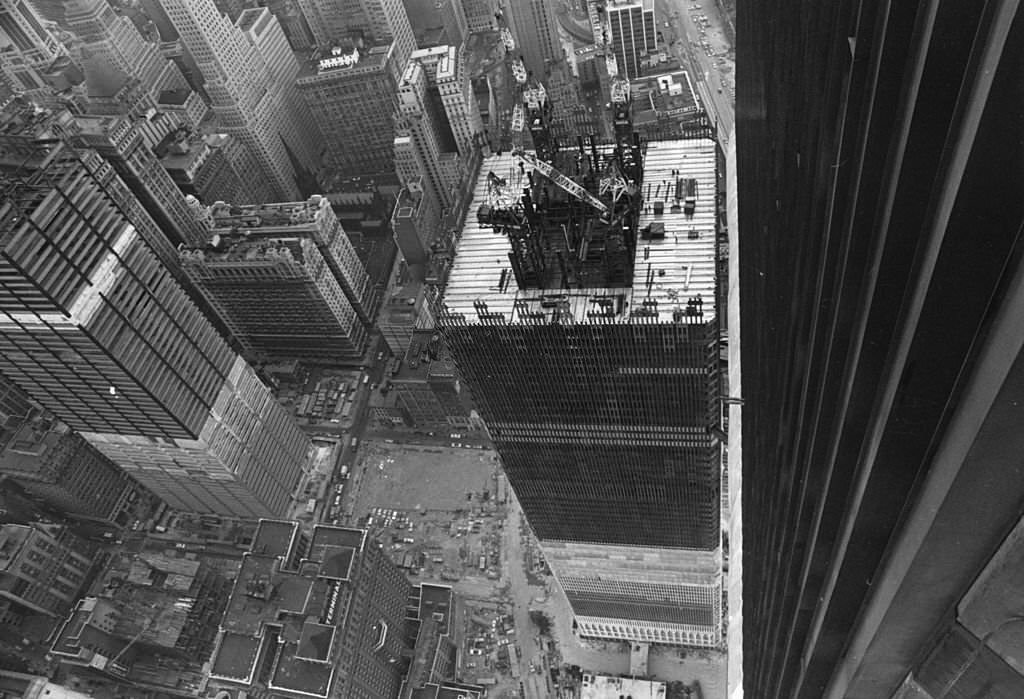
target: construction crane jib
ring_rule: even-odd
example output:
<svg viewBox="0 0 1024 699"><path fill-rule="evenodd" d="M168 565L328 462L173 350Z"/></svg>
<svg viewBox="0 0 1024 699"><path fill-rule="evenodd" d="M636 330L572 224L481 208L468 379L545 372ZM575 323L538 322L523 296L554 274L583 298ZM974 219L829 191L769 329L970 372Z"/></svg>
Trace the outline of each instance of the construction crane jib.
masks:
<svg viewBox="0 0 1024 699"><path fill-rule="evenodd" d="M580 200L586 202L606 216L610 215L610 209L600 200L583 187L564 175L551 165L537 158L528 152L519 150L514 155L530 166L539 171L547 178L566 192Z"/></svg>

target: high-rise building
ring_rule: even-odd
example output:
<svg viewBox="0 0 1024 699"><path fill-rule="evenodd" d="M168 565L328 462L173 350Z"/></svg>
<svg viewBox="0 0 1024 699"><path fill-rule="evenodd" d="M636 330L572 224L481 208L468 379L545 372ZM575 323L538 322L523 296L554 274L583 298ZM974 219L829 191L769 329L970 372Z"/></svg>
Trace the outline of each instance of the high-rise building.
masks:
<svg viewBox="0 0 1024 699"><path fill-rule="evenodd" d="M454 145L454 136L445 115L437 107L436 100L431 99L430 85L426 71L419 61L412 59L407 65L398 88L399 105L397 125L397 135L394 143L396 172L402 184L422 189L426 195L443 206L451 204L451 190L440 169L441 152ZM410 259L414 262L422 262L422 259ZM412 258L420 257L413 253Z"/></svg>
<svg viewBox="0 0 1024 699"><path fill-rule="evenodd" d="M62 513L79 518L111 522L123 526L145 519L157 505L146 490L102 453L60 422L44 414L25 424L13 435L6 447L0 450L0 474L14 480L26 491Z"/></svg>
<svg viewBox="0 0 1024 699"><path fill-rule="evenodd" d="M243 181L235 162L227 155L232 149L237 150L238 144L230 134L222 133L200 134L183 128L169 135L157 145L155 152L160 159L160 163L181 190L205 202L228 201L252 201L257 194L250 184Z"/></svg>
<svg viewBox="0 0 1024 699"><path fill-rule="evenodd" d="M205 79L204 89L209 96L220 129L238 137L250 151L253 160L242 174L247 181L267 182L265 200L299 198L296 164L313 171L318 167L320 135L303 113L305 108L301 101L288 102L291 86L287 82L289 55L284 55L280 45L288 46L273 14L259 10L240 18L238 26L220 13L211 0L167 0L163 6ZM263 32L270 32L264 43Z"/></svg>
<svg viewBox="0 0 1024 699"><path fill-rule="evenodd" d="M155 155L143 132L143 120L112 116L77 116L74 120L73 140L95 150L112 164L120 177L129 187L173 244L194 244L206 239L208 227L198 220L186 201L185 196Z"/></svg>
<svg viewBox="0 0 1024 699"><path fill-rule="evenodd" d="M26 394L0 374L0 449L4 449L18 434L22 427L30 422L40 411L31 401Z"/></svg>
<svg viewBox="0 0 1024 699"><path fill-rule="evenodd" d="M229 346L160 260L159 251L170 245L107 162L93 151L78 152L65 144L34 150L25 147L3 170L4 195L0 202L0 278L5 280L0 296L0 372L72 428L172 508L240 517L285 512L300 485L311 444L248 366Z"/></svg>
<svg viewBox="0 0 1024 699"><path fill-rule="evenodd" d="M446 207L451 205L472 159L483 128L479 108L464 66L464 54L461 47L443 45L414 51L400 83L399 135L395 142L396 171L404 185L422 178L422 185L428 196L433 196Z"/></svg>
<svg viewBox="0 0 1024 699"><path fill-rule="evenodd" d="M398 68L395 53L395 43L362 50L355 48L345 51L334 49L323 51L308 64L298 80L298 88L324 138L325 162L347 175L368 174L394 172L394 148L397 83L405 64Z"/></svg>
<svg viewBox="0 0 1024 699"><path fill-rule="evenodd" d="M413 592L411 584L378 543L362 530L316 525L307 552L295 551L301 542L296 522L262 521L249 552L244 557L220 627L216 647L210 660L209 683L212 688L267 693L291 699L312 699L332 697L397 697L414 644L406 633L405 608Z"/></svg>
<svg viewBox="0 0 1024 699"><path fill-rule="evenodd" d="M317 44L322 49L361 43L367 46L392 44L397 66L403 67L412 51L416 49L416 40L402 0L347 0L340 2L333 0L298 0Z"/></svg>
<svg viewBox="0 0 1024 699"><path fill-rule="evenodd" d="M423 329L433 330L435 326L431 301L436 292L428 293L428 288L424 283L425 269L423 265L408 264L407 260L400 258L394 269L377 322L381 335L394 357L404 357L411 344L414 332Z"/></svg>
<svg viewBox="0 0 1024 699"><path fill-rule="evenodd" d="M429 195L427 189L415 180L399 192L391 220L394 238L407 264L418 265L426 263L430 256L430 246L436 236L441 220L439 200Z"/></svg>
<svg viewBox="0 0 1024 699"><path fill-rule="evenodd" d="M69 59L67 50L54 33L44 26L41 18L31 4L23 0L0 0L0 86L5 86L12 94L22 94L41 101L53 99L55 93L63 93L80 88L82 80L81 70ZM80 98L83 94L79 91L75 94Z"/></svg>
<svg viewBox="0 0 1024 699"><path fill-rule="evenodd" d="M483 132L482 120L465 64L465 46L449 46L446 54L441 56L437 64L436 83L460 156L465 159L470 157L477 137Z"/></svg>
<svg viewBox="0 0 1024 699"><path fill-rule="evenodd" d="M270 78L281 101L281 106L287 129L282 131L289 157L299 176L300 189L311 184L310 177L319 164L322 148L317 139L318 127L309 109L301 100L296 82L301 70L301 65L292 50L279 22L268 8L249 8L240 15L237 24L265 62Z"/></svg>
<svg viewBox="0 0 1024 699"><path fill-rule="evenodd" d="M204 680L203 666L213 649L218 622L223 614L231 584L219 570L194 556L180 558L172 548L170 553L146 551L139 553L118 552L112 555L84 598L80 600L57 632L50 651L65 671L84 670L86 680L98 677L139 693L165 692L179 696L197 696Z"/></svg>
<svg viewBox="0 0 1024 699"><path fill-rule="evenodd" d="M609 32L606 43L610 44L616 60L619 75L628 79L636 79L643 74L641 63L645 57L655 52L657 48L657 23L655 13L654 0L591 0L590 11L593 19L595 12L598 18L596 31Z"/></svg>
<svg viewBox="0 0 1024 699"><path fill-rule="evenodd" d="M1024 12L1019 3L841 2L819 4L747 3L737 15L737 127L741 389L731 394L742 399L743 679L747 696L795 699L815 697L934 698L1024 696L1020 578L1024 549L1021 407L1024 402L1024 268L1022 254L1024 143L1013 134L1024 110Z"/></svg>
<svg viewBox="0 0 1024 699"><path fill-rule="evenodd" d="M612 150L604 145L578 154L580 164L620 181L624 189L609 202L538 177L517 205L507 203L508 194L531 184L510 153L485 159L471 207L479 207L476 220L467 223L458 243L438 322L549 565L569 600L581 635L709 647L720 642L721 579L719 503L720 467L718 371L716 145L708 136L684 140L655 142ZM576 151L565 154L570 168L577 159Z"/></svg>
<svg viewBox="0 0 1024 699"><path fill-rule="evenodd" d="M465 12L461 0L403 0L407 15L417 37L417 44L420 49L440 44L461 45L468 37L469 31ZM426 39L432 36L440 37L440 41L431 42Z"/></svg>
<svg viewBox="0 0 1024 699"><path fill-rule="evenodd" d="M277 18L293 51L305 51L315 47L315 40L298 0L265 0L260 3L267 7Z"/></svg>
<svg viewBox="0 0 1024 699"><path fill-rule="evenodd" d="M145 40L130 18L116 13L107 0L76 0L76 2L64 3L60 26L74 34L73 51L82 63L86 78L87 91L101 97L113 95L128 81L134 79L138 82L152 104L176 107L188 124L197 125L207 113L207 107L200 97L191 89L177 65L162 55L157 43Z"/></svg>
<svg viewBox="0 0 1024 699"><path fill-rule="evenodd" d="M31 525L11 524L0 525L0 597L37 612L57 617L67 613L87 579L94 562L92 558L98 547L79 538L60 526L35 523Z"/></svg>
<svg viewBox="0 0 1024 699"><path fill-rule="evenodd" d="M497 9L497 3L493 0L458 0L461 4L466 18L467 30L470 33L493 30L495 23L495 13Z"/></svg>
<svg viewBox="0 0 1024 699"><path fill-rule="evenodd" d="M238 207L220 203L211 207L213 229L204 245L181 251L182 264L188 277L225 321L231 333L251 358L263 362L296 359L331 362L361 358L378 301L375 290L362 264L326 198L316 194L307 201Z"/></svg>
<svg viewBox="0 0 1024 699"><path fill-rule="evenodd" d="M558 62L565 59L559 38L555 4L547 0L508 0L503 13L514 35L516 44L516 55L521 56L527 70L532 72L537 79L543 79L549 64Z"/></svg>
<svg viewBox="0 0 1024 699"><path fill-rule="evenodd" d="M40 65L51 62L67 52L54 34L44 27L40 17L30 3L20 0L0 0L0 37L6 45L11 47L29 60Z"/></svg>
<svg viewBox="0 0 1024 699"><path fill-rule="evenodd" d="M410 424L424 429L469 429L471 405L464 393L458 372L450 353L438 333L431 328L414 332L404 354L400 355L402 363L389 379L397 404Z"/></svg>

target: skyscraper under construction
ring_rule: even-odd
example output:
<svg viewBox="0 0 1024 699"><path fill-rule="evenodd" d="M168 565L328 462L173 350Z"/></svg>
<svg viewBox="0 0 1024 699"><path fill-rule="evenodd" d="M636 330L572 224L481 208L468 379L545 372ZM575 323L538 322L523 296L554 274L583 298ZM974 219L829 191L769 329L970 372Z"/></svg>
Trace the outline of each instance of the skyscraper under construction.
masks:
<svg viewBox="0 0 1024 699"><path fill-rule="evenodd" d="M438 320L499 453L515 493L551 567L572 606L579 632L586 636L710 647L720 642L720 526L719 522L720 418L716 292L716 146L709 132L678 140L641 143L632 130L627 83L618 80L614 94L615 143L578 140L575 149L561 149L547 130L550 108L541 85L524 90L523 113L514 116L513 130L529 125L536 153L521 148L486 159L475 195L476 219L464 227Z"/></svg>

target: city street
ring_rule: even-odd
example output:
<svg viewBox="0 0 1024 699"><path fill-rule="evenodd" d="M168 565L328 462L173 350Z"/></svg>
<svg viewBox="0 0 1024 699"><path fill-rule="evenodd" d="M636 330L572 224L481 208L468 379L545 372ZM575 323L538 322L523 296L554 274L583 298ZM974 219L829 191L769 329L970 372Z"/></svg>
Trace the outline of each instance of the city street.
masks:
<svg viewBox="0 0 1024 699"><path fill-rule="evenodd" d="M535 638L536 631L528 616L534 593L527 579L523 554L521 527L525 526L519 506L512 498L510 502L508 519L504 530L507 538L505 545L505 561L509 576L511 594L513 598L515 624L520 656L519 660L520 672L526 699L542 699L548 696L547 690L543 675L530 672L531 661L540 663L540 650L537 646Z"/></svg>
<svg viewBox="0 0 1024 699"><path fill-rule="evenodd" d="M735 124L733 93L734 62L727 57L729 46L723 26L723 22L713 1L709 0L705 3L694 3L687 0L656 0L656 14L659 24L658 31L664 32L666 41L671 45L682 66L690 72L695 87L710 116L715 121L720 144L725 143ZM695 18L700 15L706 16L708 23L707 28L702 30ZM711 47L712 56L703 48L702 41ZM671 25L666 28L663 23L667 21Z"/></svg>

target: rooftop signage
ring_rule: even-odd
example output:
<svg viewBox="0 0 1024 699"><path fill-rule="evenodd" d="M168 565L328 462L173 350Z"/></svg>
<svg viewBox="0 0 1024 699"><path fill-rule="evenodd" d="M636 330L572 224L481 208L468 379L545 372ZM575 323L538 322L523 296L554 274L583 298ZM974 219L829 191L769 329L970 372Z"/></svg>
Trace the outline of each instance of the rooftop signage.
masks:
<svg viewBox="0 0 1024 699"><path fill-rule="evenodd" d="M358 62L360 57L358 48L354 48L350 53L345 53L344 50L338 47L331 48L331 57L322 59L318 63L318 69L321 70L350 67Z"/></svg>

